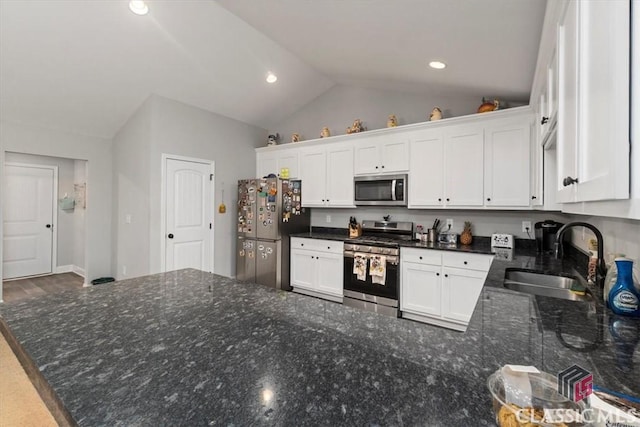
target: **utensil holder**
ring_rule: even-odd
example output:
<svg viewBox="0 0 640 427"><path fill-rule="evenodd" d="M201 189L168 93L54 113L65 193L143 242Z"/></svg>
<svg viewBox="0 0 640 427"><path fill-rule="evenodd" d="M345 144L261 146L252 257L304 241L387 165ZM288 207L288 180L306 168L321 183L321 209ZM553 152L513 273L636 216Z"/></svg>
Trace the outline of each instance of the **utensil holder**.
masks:
<svg viewBox="0 0 640 427"><path fill-rule="evenodd" d="M352 238L360 237L362 234L362 228L360 224L357 224L355 227L350 225L349 228L349 237Z"/></svg>
<svg viewBox="0 0 640 427"><path fill-rule="evenodd" d="M428 229L428 233L427 240L428 243L435 243L437 240L437 230L432 228L433 229Z"/></svg>

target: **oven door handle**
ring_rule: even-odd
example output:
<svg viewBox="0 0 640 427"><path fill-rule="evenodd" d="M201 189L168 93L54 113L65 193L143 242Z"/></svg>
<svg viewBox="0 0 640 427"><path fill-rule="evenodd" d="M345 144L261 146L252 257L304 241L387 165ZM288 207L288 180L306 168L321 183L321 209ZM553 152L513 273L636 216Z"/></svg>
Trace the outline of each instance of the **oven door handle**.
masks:
<svg viewBox="0 0 640 427"><path fill-rule="evenodd" d="M396 184L397 180L393 178L392 183L391 193L392 197L392 201L396 201L397 200L396 195Z"/></svg>
<svg viewBox="0 0 640 427"><path fill-rule="evenodd" d="M389 264L394 265L394 266L398 265L399 259L397 256L389 256L380 254L380 256L385 256L386 258L386 263ZM354 258L355 254L354 252L349 252L345 251L344 253L344 257L347 258ZM366 254L367 256L365 257L369 258L373 255L377 255L378 254Z"/></svg>

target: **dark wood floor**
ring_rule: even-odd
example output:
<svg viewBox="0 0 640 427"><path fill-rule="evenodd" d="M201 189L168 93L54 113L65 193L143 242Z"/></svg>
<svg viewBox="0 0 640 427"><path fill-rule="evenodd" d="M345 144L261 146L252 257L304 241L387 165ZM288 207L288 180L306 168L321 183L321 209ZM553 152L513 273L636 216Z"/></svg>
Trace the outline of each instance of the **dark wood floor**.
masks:
<svg viewBox="0 0 640 427"><path fill-rule="evenodd" d="M84 282L82 277L74 273L63 273L53 275L23 279L3 282L3 299L5 303L9 303L30 298L36 298L43 295L60 292L65 290L81 288Z"/></svg>

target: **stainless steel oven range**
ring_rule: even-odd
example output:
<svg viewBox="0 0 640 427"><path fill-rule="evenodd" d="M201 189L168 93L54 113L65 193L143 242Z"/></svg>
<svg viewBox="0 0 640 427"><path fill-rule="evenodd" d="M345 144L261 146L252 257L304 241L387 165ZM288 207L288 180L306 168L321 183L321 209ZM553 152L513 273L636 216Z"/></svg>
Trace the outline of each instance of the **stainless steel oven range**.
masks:
<svg viewBox="0 0 640 427"><path fill-rule="evenodd" d="M413 223L409 222L379 221L366 221L362 222L363 236L346 241L344 247L344 304L350 306L393 316L398 316L399 278L399 242L403 240L413 240Z"/></svg>

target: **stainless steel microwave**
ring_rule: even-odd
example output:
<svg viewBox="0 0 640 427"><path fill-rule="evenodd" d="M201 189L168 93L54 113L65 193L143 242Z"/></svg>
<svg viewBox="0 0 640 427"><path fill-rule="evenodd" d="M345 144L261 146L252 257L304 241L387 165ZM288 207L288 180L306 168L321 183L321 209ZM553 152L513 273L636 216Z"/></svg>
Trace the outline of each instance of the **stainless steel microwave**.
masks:
<svg viewBox="0 0 640 427"><path fill-rule="evenodd" d="M354 177L354 192L355 204L362 206L407 206L407 173L400 175L361 176Z"/></svg>

